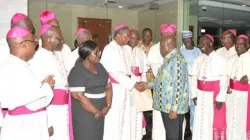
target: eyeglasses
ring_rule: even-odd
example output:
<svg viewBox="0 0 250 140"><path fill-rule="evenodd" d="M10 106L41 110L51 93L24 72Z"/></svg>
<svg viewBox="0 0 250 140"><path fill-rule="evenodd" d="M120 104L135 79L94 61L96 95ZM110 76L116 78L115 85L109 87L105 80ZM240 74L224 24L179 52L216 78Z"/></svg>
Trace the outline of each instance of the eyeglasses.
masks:
<svg viewBox="0 0 250 140"><path fill-rule="evenodd" d="M35 46L38 46L38 42L34 40L25 40L19 43L20 44L21 44L25 42L33 42Z"/></svg>

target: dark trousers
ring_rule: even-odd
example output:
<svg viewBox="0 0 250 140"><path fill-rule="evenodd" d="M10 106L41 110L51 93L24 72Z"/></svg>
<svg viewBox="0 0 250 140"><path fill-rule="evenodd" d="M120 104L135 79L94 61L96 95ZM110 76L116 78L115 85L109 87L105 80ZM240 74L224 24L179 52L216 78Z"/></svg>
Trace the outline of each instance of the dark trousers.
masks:
<svg viewBox="0 0 250 140"><path fill-rule="evenodd" d="M162 117L164 126L165 128L166 136L166 140L182 140L183 122L185 115L183 114L178 114L176 119L173 120L169 118L169 113L167 113L161 112Z"/></svg>

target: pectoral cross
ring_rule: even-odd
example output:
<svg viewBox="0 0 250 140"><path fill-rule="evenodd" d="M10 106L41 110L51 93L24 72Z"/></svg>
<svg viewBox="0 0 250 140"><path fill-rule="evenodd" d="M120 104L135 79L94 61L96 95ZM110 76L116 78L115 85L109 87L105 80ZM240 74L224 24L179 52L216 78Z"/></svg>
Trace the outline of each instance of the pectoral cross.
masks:
<svg viewBox="0 0 250 140"><path fill-rule="evenodd" d="M202 78L205 85L205 80L208 78L204 76Z"/></svg>

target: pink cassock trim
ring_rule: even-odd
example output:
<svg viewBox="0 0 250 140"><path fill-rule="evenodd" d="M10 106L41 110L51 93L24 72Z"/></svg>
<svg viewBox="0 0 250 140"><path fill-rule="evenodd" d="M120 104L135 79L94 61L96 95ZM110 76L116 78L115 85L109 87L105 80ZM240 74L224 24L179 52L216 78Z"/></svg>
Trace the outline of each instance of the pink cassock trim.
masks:
<svg viewBox="0 0 250 140"><path fill-rule="evenodd" d="M35 111L33 111L29 109L25 106L22 106L18 107L13 110L9 110L8 113L9 115L14 116L21 115L25 115L32 114L44 111L46 110L46 107L44 107Z"/></svg>
<svg viewBox="0 0 250 140"><path fill-rule="evenodd" d="M226 140L226 130L227 126L226 121L226 107L224 102L223 101L222 106L219 110L216 108L216 104L214 103L216 100L216 98L220 91L220 82L219 80L215 81L209 81L197 80L197 88L202 91L211 92L213 92L214 96L213 95L214 110L213 127L213 139L216 140Z"/></svg>
<svg viewBox="0 0 250 140"><path fill-rule="evenodd" d="M248 84L244 85L239 82L241 81L235 81L237 80L230 79L230 88L236 90L240 91L244 91L248 92L248 93L249 96L250 91L250 85ZM247 123L246 127L247 139L248 140L250 139L250 95L249 97L248 95L248 99L247 106L247 118L246 125Z"/></svg>

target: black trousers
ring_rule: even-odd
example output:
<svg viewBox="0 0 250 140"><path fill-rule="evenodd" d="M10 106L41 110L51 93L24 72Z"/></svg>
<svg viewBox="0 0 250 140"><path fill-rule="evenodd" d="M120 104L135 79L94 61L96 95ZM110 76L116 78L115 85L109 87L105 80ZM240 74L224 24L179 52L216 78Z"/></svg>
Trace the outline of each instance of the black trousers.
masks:
<svg viewBox="0 0 250 140"><path fill-rule="evenodd" d="M182 140L183 122L185 115L183 114L178 114L176 119L173 120L169 118L169 113L167 113L161 112L162 117L164 126L165 128L166 136L166 140Z"/></svg>

